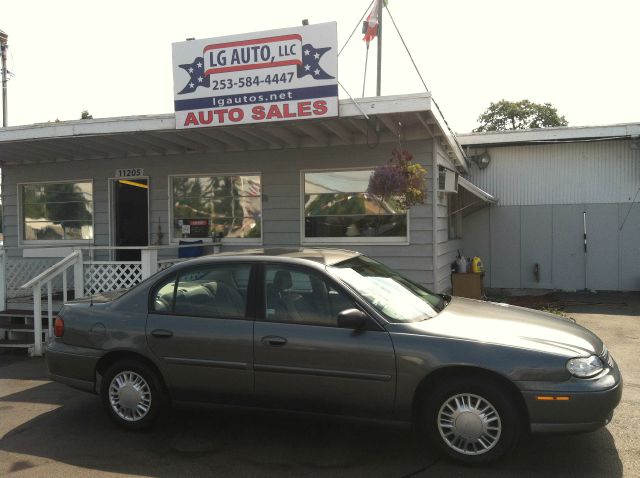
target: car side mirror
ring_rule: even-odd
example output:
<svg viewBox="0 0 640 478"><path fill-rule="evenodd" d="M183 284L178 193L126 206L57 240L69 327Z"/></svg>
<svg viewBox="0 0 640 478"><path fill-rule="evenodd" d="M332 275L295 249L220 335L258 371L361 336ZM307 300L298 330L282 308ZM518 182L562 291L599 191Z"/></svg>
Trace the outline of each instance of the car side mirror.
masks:
<svg viewBox="0 0 640 478"><path fill-rule="evenodd" d="M359 309L353 308L343 310L339 313L337 319L337 323L340 328L360 329L365 326L367 319L367 315Z"/></svg>

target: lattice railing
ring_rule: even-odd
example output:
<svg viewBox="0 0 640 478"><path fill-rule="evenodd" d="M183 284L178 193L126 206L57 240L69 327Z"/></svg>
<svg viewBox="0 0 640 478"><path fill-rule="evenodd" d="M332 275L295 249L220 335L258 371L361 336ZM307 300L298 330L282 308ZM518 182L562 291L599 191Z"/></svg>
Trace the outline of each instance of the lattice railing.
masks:
<svg viewBox="0 0 640 478"><path fill-rule="evenodd" d="M84 281L85 295L93 294L115 290L130 288L142 281L142 266L140 262L101 262L84 263Z"/></svg>
<svg viewBox="0 0 640 478"><path fill-rule="evenodd" d="M29 297L33 292L29 289L21 289L21 286L59 261L59 258L7 258L5 267L6 295L7 298ZM52 284L54 291L58 291L62 289L62 280L61 277L54 280ZM71 278L70 284L74 283Z"/></svg>

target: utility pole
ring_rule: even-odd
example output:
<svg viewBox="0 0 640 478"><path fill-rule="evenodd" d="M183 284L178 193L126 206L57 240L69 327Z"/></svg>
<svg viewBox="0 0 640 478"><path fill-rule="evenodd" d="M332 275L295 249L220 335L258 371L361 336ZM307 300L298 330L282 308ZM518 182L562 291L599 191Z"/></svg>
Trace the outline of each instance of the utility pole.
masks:
<svg viewBox="0 0 640 478"><path fill-rule="evenodd" d="M381 71L382 49L382 15L384 0L378 0L378 23L377 38L378 36L377 45L377 79L376 96L381 96Z"/></svg>
<svg viewBox="0 0 640 478"><path fill-rule="evenodd" d="M7 42L8 36L4 31L0 30L0 39L1 61L0 65L2 74L2 95L3 117L3 128L8 126L7 84L7 75L6 56L6 52L8 48Z"/></svg>

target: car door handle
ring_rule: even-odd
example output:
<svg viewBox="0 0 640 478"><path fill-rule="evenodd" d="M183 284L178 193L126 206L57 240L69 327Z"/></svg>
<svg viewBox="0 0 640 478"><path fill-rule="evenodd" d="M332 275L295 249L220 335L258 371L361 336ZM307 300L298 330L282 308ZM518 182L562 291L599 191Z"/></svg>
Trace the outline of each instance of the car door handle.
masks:
<svg viewBox="0 0 640 478"><path fill-rule="evenodd" d="M287 343L287 339L283 337L277 336L266 336L261 339L261 340L263 344L275 347L279 347L283 346Z"/></svg>
<svg viewBox="0 0 640 478"><path fill-rule="evenodd" d="M169 338L173 336L173 332L169 330L163 329L156 329L151 332L152 337L153 336L159 338Z"/></svg>

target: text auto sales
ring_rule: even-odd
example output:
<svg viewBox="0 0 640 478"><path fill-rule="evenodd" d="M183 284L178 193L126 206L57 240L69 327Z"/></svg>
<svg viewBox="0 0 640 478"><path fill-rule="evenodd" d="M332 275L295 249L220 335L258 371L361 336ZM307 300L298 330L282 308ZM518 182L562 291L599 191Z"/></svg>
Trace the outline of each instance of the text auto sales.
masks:
<svg viewBox="0 0 640 478"><path fill-rule="evenodd" d="M290 36L256 40L256 45L252 41L227 43L210 45L204 48L205 75L209 75L211 79L209 88L214 91L224 90L233 90L263 86L290 85L295 78L295 68L302 63L301 59L302 39L298 34ZM324 116L328 112L327 100L319 98L296 99L291 89L278 91L234 94L230 91L228 96L211 98L214 108L188 112L184 118L184 127L215 124L229 124L247 122L273 121L284 119ZM294 68L294 70L284 72L280 67ZM268 69L260 74L254 70ZM273 68L278 68L275 73Z"/></svg>

